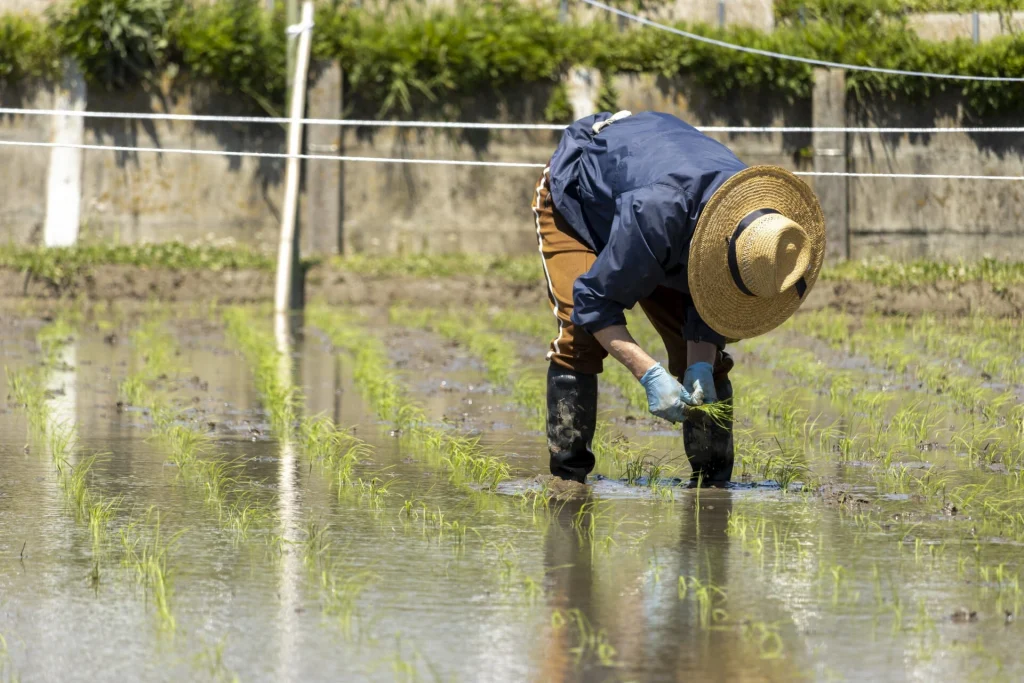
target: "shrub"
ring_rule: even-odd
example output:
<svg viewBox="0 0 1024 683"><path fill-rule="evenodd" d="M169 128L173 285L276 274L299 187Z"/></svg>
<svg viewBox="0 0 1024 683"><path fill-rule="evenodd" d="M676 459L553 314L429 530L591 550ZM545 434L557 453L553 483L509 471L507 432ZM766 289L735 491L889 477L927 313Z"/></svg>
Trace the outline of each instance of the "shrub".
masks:
<svg viewBox="0 0 1024 683"><path fill-rule="evenodd" d="M60 54L57 41L41 19L27 15L6 14L0 16L0 80L11 82L33 77L52 77L59 71L60 61Z"/></svg>
<svg viewBox="0 0 1024 683"><path fill-rule="evenodd" d="M51 16L52 25L64 53L76 60L89 80L110 89L127 87L152 80L167 66L166 57L169 45L168 24L177 9L173 0L72 0L68 5L57 5Z"/></svg>

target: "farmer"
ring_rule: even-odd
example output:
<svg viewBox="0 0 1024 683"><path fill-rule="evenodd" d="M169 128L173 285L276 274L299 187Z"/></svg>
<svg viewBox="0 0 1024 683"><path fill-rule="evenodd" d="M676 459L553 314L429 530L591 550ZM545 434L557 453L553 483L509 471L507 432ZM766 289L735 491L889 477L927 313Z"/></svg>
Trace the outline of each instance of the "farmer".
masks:
<svg viewBox="0 0 1024 683"><path fill-rule="evenodd" d="M713 420L688 408L718 401L732 402L732 389L728 374L734 363L724 349L727 342L757 336L778 326L798 308L817 278L824 255L824 218L811 189L789 171L773 166L746 166L728 148L670 114L602 113L579 120L568 128L536 188L533 209L550 301L559 328L547 355L547 435L552 475L584 483L596 460L590 448L596 424L597 377L608 354L624 365L644 387L651 414L683 425L684 446L692 469L691 483L721 484L730 481L733 465L732 418ZM669 353L667 370L639 346L627 330L624 310L638 303L661 336Z"/></svg>

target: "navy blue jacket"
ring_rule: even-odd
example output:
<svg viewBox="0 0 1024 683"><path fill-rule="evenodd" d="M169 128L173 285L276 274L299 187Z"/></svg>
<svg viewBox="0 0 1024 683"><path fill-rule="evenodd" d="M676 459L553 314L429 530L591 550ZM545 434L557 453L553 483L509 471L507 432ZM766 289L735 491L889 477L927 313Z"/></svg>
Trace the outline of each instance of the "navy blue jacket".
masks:
<svg viewBox="0 0 1024 683"><path fill-rule="evenodd" d="M550 164L550 188L555 207L598 257L588 272L575 281L572 321L592 334L610 325L625 324L624 310L652 293L660 285L689 294L687 274L690 241L699 216L710 197L728 178L746 167L728 148L675 117L664 113L644 112L615 121L594 135L592 125L611 116L606 112L578 120L566 130ZM683 333L687 340L712 342L722 348L726 340L702 321L688 296Z"/></svg>

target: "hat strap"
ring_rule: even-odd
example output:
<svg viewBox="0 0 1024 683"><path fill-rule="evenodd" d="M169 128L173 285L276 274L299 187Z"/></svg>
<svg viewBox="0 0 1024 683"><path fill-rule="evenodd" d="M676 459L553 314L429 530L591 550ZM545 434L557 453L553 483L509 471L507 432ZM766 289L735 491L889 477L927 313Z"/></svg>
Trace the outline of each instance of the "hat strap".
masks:
<svg viewBox="0 0 1024 683"><path fill-rule="evenodd" d="M755 210L745 216L738 224L730 240L728 250L728 262L732 279L740 291L748 296L755 296L744 283L739 269L736 248L739 237L754 221L766 215L782 213L773 209L764 208ZM802 299L807 290L807 284L805 278L801 277L794 285L798 295Z"/></svg>

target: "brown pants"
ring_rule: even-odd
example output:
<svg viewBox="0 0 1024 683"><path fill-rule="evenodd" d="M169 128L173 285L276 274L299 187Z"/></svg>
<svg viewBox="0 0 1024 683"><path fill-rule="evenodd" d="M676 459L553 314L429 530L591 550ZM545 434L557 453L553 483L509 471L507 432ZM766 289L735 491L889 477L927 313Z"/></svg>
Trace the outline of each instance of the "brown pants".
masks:
<svg viewBox="0 0 1024 683"><path fill-rule="evenodd" d="M601 374L607 352L594 337L571 322L573 306L573 289L576 279L588 271L596 259L596 254L581 241L573 229L554 207L548 187L549 177L546 168L537 185L532 206L553 314L558 324L558 335L552 342L547 358L557 365L585 374ZM683 336L684 316L692 301L687 294L659 286L650 296L639 301L640 306L663 340L668 353L668 371L681 379L687 367L687 343ZM715 370L716 376L726 375L732 363L727 354L720 354Z"/></svg>

